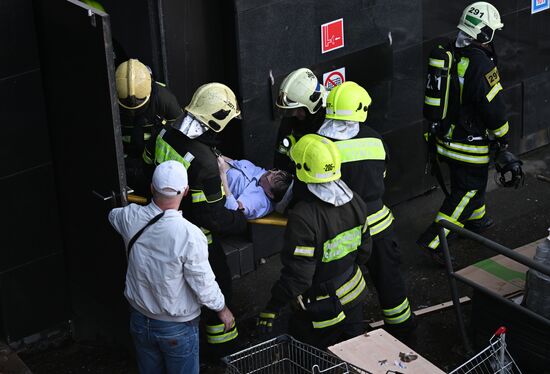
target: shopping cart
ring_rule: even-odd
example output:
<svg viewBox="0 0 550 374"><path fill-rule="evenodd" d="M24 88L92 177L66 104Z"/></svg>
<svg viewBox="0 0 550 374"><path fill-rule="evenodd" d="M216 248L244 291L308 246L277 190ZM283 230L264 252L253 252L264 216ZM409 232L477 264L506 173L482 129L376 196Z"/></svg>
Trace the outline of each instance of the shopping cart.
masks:
<svg viewBox="0 0 550 374"><path fill-rule="evenodd" d="M501 374L521 374L521 371L507 350L505 341L506 329L505 327L500 327L491 338L489 346L473 357L465 363L448 374L478 373Z"/></svg>
<svg viewBox="0 0 550 374"><path fill-rule="evenodd" d="M373 374L344 361L337 357L326 352L301 342L288 335L282 335L231 355L222 359L227 366L225 374L316 374L320 373L327 374Z"/></svg>

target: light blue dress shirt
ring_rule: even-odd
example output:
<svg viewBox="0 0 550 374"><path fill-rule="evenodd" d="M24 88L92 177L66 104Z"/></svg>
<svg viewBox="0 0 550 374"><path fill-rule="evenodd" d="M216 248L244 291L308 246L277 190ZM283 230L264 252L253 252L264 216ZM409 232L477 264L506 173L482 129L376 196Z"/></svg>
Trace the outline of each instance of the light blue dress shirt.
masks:
<svg viewBox="0 0 550 374"><path fill-rule="evenodd" d="M228 186L233 196L226 198L225 208L232 210L238 210L238 199L244 207L243 213L247 219L254 219L262 217L273 211L274 207L272 202L259 184L260 178L267 170L257 166L247 160L233 160L229 162L231 167L227 171Z"/></svg>

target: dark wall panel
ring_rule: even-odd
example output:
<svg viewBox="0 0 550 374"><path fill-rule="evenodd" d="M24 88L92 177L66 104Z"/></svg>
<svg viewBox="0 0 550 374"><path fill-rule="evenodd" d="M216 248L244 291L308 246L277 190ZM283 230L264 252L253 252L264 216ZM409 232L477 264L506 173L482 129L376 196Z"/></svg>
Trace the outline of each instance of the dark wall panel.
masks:
<svg viewBox="0 0 550 374"><path fill-rule="evenodd" d="M65 277L64 261L62 255L63 245L61 237L48 128L46 119L31 0L3 0L0 4L0 111L3 119L0 123L0 160L0 194L4 210L2 222L2 240L0 247L0 339L13 340L49 327L53 323L68 319L66 306L67 296L64 291Z"/></svg>
<svg viewBox="0 0 550 374"><path fill-rule="evenodd" d="M5 273L0 273L0 311L3 316L1 329L4 333L4 337L8 342L17 340L51 327L68 319L69 309L63 255L59 253L38 259Z"/></svg>
<svg viewBox="0 0 550 374"><path fill-rule="evenodd" d="M227 38L232 38L232 9L229 1L219 0L185 0L162 0L160 14L164 28L164 33L168 82L171 89L177 96L182 106L188 105L194 91L202 84L213 81L229 83L226 71L226 65L231 57L227 56L231 43ZM229 12L223 13L228 6Z"/></svg>
<svg viewBox="0 0 550 374"><path fill-rule="evenodd" d="M33 19L30 15L32 14L32 7L31 0L2 0L0 3L0 37L2 48L0 48L0 79L19 74L20 74L39 67L37 51L35 46L36 42L34 31Z"/></svg>
<svg viewBox="0 0 550 374"><path fill-rule="evenodd" d="M3 107L2 114L3 118L1 126L2 130L2 137L0 137L0 159L5 161L0 163L0 178L51 162L51 155L48 130L45 119L45 111L40 72L34 69L33 70L4 79L0 79L0 101Z"/></svg>
<svg viewBox="0 0 550 374"><path fill-rule="evenodd" d="M2 242L0 268L0 273L8 271L13 268L43 257L57 253L61 253L63 249L60 228L57 203L55 196L55 189L52 176L53 172L51 164L47 164L15 175L0 181L0 196L8 197L4 204L4 221L9 228L2 237ZM29 276L39 282L35 275L29 273Z"/></svg>
<svg viewBox="0 0 550 374"><path fill-rule="evenodd" d="M109 17L103 13L91 14L74 1L52 2L45 0L34 0L42 75L46 99L47 117L49 121L62 231L66 253L74 323L79 332L87 332L87 337L79 334L78 338L90 338L107 337L124 341L127 334L117 335L117 325L124 321L127 310L123 294L125 267L124 251L116 234L107 221L107 215L113 204L125 201L122 191L126 184L115 85ZM72 87L76 93L86 92L85 102L81 94L67 95L66 87ZM113 199L106 202L99 195ZM74 53L68 55L63 52L69 49Z"/></svg>

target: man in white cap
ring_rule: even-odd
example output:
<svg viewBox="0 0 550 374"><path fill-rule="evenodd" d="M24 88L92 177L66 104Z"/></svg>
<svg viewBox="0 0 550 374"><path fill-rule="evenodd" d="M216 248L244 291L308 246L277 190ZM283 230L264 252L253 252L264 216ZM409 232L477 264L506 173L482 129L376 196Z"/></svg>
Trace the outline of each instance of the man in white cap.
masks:
<svg viewBox="0 0 550 374"><path fill-rule="evenodd" d="M131 306L130 331L136 348L139 373L199 373L199 354L198 321L202 305L216 312L228 332L234 325L234 317L226 306L224 297L216 281L208 260L208 248L207 239L200 229L186 220L178 210L183 197L187 195L189 189L186 168L178 161L166 161L157 166L154 172L151 187L153 201L147 206L132 205L113 209L109 214L109 222L122 236L127 247L128 267L126 278L125 296Z"/></svg>

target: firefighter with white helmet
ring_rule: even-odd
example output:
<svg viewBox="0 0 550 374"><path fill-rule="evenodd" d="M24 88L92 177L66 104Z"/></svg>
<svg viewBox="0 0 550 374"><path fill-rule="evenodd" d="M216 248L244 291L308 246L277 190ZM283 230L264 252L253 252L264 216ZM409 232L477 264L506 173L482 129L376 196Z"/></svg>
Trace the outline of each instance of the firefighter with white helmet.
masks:
<svg viewBox="0 0 550 374"><path fill-rule="evenodd" d="M324 120L325 111L324 107L327 92L325 88L318 80L314 73L309 68L300 68L287 75L280 86L277 99L275 104L283 113L283 118L280 124L276 145L276 149L274 157L274 168L285 170L290 173L295 173L294 165L289 157L289 152L292 145L304 135L310 133L315 133Z"/></svg>
<svg viewBox="0 0 550 374"><path fill-rule="evenodd" d="M225 197L218 168L216 147L218 143L217 134L225 129L231 120L240 116L240 112L236 97L230 88L220 83L209 83L199 87L195 92L190 103L185 108L185 112L170 125L162 129L156 138L154 149L148 149L148 154L154 155L148 161L157 165L168 160L176 160L184 165L188 173L190 193L182 202L184 212L188 212L186 218L201 228L207 238L209 246L209 259L217 281L226 299L226 304L231 305L232 283L229 268L219 240L221 236L243 233L246 229L247 221L241 210L229 210L225 208ZM236 324L230 331L224 331L222 324L215 313L206 312L206 335L209 346L208 353L213 358L227 354L235 348L238 332Z"/></svg>
<svg viewBox="0 0 550 374"><path fill-rule="evenodd" d="M118 66L115 73L117 94L120 112L122 136L128 185L141 194L146 194L148 190L148 178L144 176L142 156L147 142L164 126L178 117L183 112L175 96L162 84L154 80L148 67L136 59L129 59Z"/></svg>
<svg viewBox="0 0 550 374"><path fill-rule="evenodd" d="M283 268L279 279L272 288L270 301L259 316L257 327L259 333L264 336L278 331L277 326L282 309L292 301L299 307L290 320L290 333L301 341L323 348L349 338L362 334L363 304L366 299L367 290L360 266L365 264L370 254L369 230L366 222L367 210L365 203L341 179L341 159L339 150L333 142L316 134L306 134L291 148L290 155L295 164L296 177L305 188L304 193L289 214L281 257Z"/></svg>
<svg viewBox="0 0 550 374"><path fill-rule="evenodd" d="M438 159L449 165L451 186L433 224L420 237L416 243L427 252L436 263L444 266L444 260L439 241L437 222L444 219L475 232L481 232L493 225L493 220L486 215L485 196L490 158L490 152L493 148L497 149L495 159L498 170L512 173L512 180L504 182L505 186L518 186L523 178L520 160L507 150L510 129L502 92L503 88L493 41L497 30L501 30L504 26L498 11L493 5L487 2L475 2L465 8L458 25L459 32L455 41L445 49L452 55L452 66L450 72L452 79L447 100L439 102L426 96L424 103L433 106L448 105L447 115L438 123L434 123L434 147ZM445 62L431 58L429 63L432 67Z"/></svg>

